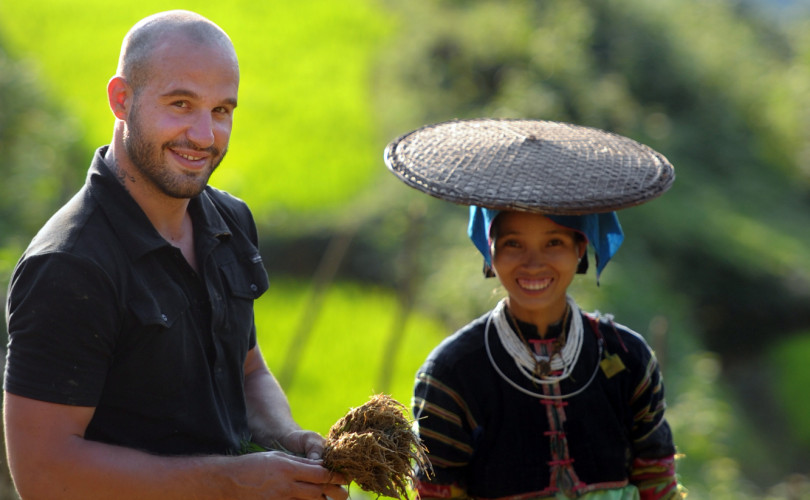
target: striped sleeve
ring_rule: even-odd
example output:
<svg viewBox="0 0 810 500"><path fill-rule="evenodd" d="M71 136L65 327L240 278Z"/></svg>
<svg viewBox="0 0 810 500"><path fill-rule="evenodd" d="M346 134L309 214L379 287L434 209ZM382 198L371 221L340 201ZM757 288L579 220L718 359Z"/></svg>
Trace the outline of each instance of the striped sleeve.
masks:
<svg viewBox="0 0 810 500"><path fill-rule="evenodd" d="M675 463L675 449L670 428L665 418L665 404L663 379L657 359L645 343L643 349L642 363L629 402L633 417L631 432L632 444L634 451L634 459L631 467L630 482L638 488L642 500L670 500L684 498L683 490L677 481Z"/></svg>
<svg viewBox="0 0 810 500"><path fill-rule="evenodd" d="M634 442L642 442L655 432L658 426L665 422L664 418L665 404L663 383L658 364L655 356L650 356L642 377L635 389L629 403L634 412L632 433Z"/></svg>
<svg viewBox="0 0 810 500"><path fill-rule="evenodd" d="M427 363L417 374L412 402L417 431L428 451L428 457L433 468L433 475L428 477L426 472L418 471L418 489L423 498L459 498L464 496L465 480L465 472L473 453L473 436L478 425L462 395L446 379L442 379L434 372L432 363Z"/></svg>
<svg viewBox="0 0 810 500"><path fill-rule="evenodd" d="M675 473L675 456L669 456L656 459L644 459L638 458L633 461L630 481L638 488L641 500L678 500L686 497L686 491L678 484Z"/></svg>

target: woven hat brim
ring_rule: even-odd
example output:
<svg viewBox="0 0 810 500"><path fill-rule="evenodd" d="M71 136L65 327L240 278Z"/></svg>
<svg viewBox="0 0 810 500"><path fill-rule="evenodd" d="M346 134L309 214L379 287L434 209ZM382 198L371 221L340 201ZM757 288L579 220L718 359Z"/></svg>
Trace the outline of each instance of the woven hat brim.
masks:
<svg viewBox="0 0 810 500"><path fill-rule="evenodd" d="M674 168L664 156L649 147L626 137L598 129L559 122L533 120L478 119L450 121L426 126L403 135L391 142L385 149L384 158L389 170L408 185L435 197L463 205L475 205L502 210L515 210L564 215L606 212L638 205L659 196L671 187L675 177Z"/></svg>

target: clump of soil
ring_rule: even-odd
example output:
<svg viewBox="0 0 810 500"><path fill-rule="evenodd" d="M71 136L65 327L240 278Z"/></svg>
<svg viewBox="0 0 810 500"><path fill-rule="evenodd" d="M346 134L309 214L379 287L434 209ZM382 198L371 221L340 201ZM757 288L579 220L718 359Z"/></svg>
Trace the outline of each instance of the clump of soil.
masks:
<svg viewBox="0 0 810 500"><path fill-rule="evenodd" d="M412 429L412 422L406 415L406 407L388 396L380 394L374 396L366 403L359 407L350 409L348 413L332 426L328 434L323 455L324 467L344 475L347 480L357 483L363 490L394 498L408 498L408 487L414 480L414 464L426 471L433 471L425 454L426 449Z"/></svg>

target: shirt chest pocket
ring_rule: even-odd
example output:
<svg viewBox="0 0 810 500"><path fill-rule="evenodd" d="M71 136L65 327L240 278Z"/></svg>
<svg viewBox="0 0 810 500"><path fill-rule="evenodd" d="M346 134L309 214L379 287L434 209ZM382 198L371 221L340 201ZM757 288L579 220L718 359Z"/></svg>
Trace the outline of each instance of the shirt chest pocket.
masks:
<svg viewBox="0 0 810 500"><path fill-rule="evenodd" d="M269 287L269 281L266 272L263 267L261 258L257 255L248 262L232 261L221 266L221 270L224 280L227 285L227 291L231 296L252 301L260 297Z"/></svg>
<svg viewBox="0 0 810 500"><path fill-rule="evenodd" d="M175 325L189 307L189 302L181 292L170 293L171 286L160 286L154 288L149 295L136 298L130 301L129 307L136 320L144 329L169 329Z"/></svg>
<svg viewBox="0 0 810 500"><path fill-rule="evenodd" d="M192 354L199 349L188 317L189 303L186 297L170 284L153 287L128 302L133 323L120 339L116 354L116 361L110 373L110 380L121 389L117 394L128 394L150 404L169 404L178 400L177 396L182 390Z"/></svg>
<svg viewBox="0 0 810 500"><path fill-rule="evenodd" d="M248 339L253 335L253 304L269 287L268 278L260 259L257 255L255 261L234 260L220 266L221 278L224 284L223 296L217 298L224 303L215 305L219 313L225 313L223 329L233 335Z"/></svg>

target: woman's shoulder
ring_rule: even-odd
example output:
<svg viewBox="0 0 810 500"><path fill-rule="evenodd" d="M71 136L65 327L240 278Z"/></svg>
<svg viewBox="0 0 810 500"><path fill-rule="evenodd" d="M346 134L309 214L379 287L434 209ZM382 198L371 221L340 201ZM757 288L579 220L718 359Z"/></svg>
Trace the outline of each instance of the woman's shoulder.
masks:
<svg viewBox="0 0 810 500"><path fill-rule="evenodd" d="M487 313L471 321L444 339L433 349L427 359L427 363L437 364L452 366L469 362L475 362L479 356L485 355L484 342L484 336L490 314L488 311Z"/></svg>
<svg viewBox="0 0 810 500"><path fill-rule="evenodd" d="M598 327L598 334L603 339L605 348L610 353L615 353L625 358L634 359L643 364L648 363L654 356L653 350L644 337L636 331L625 325L616 321L613 315L596 313L584 313L584 320L588 322L594 330Z"/></svg>

